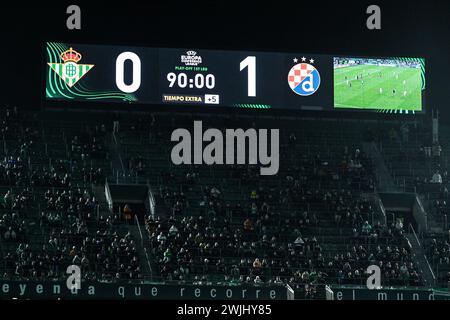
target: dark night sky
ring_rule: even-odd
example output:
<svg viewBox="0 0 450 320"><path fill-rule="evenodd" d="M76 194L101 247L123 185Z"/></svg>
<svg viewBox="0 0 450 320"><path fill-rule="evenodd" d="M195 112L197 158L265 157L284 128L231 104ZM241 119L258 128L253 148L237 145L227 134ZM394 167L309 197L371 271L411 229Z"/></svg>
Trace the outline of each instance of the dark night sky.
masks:
<svg viewBox="0 0 450 320"><path fill-rule="evenodd" d="M374 56L422 56L426 58L427 80L427 105L442 110L441 115L450 118L450 84L448 78L450 71L450 1L429 0L425 1L338 1L331 3L327 1L268 1L251 2L237 1L151 1L139 2L129 0L120 5L115 2L96 1L94 5L80 1L45 3L32 7L25 2L0 5L0 35L2 39L0 58L2 65L1 91L2 97L1 102L14 103L29 106L39 106L41 91L41 68L42 40L80 42L202 48L286 51L303 51L315 53L348 54ZM82 10L82 31L68 31L65 26L67 16L64 11L69 4L79 4ZM382 30L370 31L365 27L367 16L366 9L369 4L378 4L382 11Z"/></svg>

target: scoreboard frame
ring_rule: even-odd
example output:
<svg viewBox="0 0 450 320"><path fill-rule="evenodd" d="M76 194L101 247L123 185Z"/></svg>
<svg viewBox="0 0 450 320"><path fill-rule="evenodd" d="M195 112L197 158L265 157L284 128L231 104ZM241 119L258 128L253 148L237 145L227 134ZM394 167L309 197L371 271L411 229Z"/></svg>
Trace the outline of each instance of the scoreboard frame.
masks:
<svg viewBox="0 0 450 320"><path fill-rule="evenodd" d="M327 95L328 103L323 103L304 105L302 104L296 108L277 107L279 108L265 108L263 103L250 104L242 103L238 108L232 108L228 105L212 104L207 108L192 104L186 104L181 107L177 104L166 104L161 101L141 101L138 103L134 103L123 101L97 101L93 103L92 101L56 99L48 99L46 96L47 73L48 73L46 45L49 42L44 42L43 49L43 55L44 59L42 72L43 76L42 86L44 94L42 94L42 105L47 109L53 110L60 109L64 104L64 108L74 109L99 109L104 110L104 103L109 105L108 109L115 110L121 110L125 109L153 112L163 111L200 112L210 109L214 109L214 112L233 112L237 111L252 114L266 112L278 114L305 113L307 114L319 111L331 111L335 115L342 112L348 116L349 111L354 112L376 113L361 109L335 109L333 102L334 95L333 80L333 58L346 58L350 55L333 55L313 54L305 52L301 54L290 52L267 51L262 52L258 51L214 50L207 48L198 49L197 51L206 52L218 52L232 55L238 53L242 54L251 53L273 56L278 55L286 55L294 57L313 56L325 57L329 58L330 64L330 73L327 77L328 84ZM91 46L125 48L136 48L152 50L169 50L173 51L182 50L188 52L194 50L175 48L163 48L146 46L144 47L133 47L122 45L118 46L104 45L95 45L88 43L80 46ZM426 106L425 102L426 92L422 90L422 110L414 113L417 114L426 114ZM358 56L360 58L375 59L379 57ZM242 66L243 59L239 72L246 71ZM156 73L161 71L158 64ZM399 113L391 112L395 116L399 116ZM323 80L318 91L322 89ZM161 81L160 74L159 77L157 81ZM73 44L74 50L77 45ZM85 63L90 63L87 59ZM193 79L189 79L190 84Z"/></svg>

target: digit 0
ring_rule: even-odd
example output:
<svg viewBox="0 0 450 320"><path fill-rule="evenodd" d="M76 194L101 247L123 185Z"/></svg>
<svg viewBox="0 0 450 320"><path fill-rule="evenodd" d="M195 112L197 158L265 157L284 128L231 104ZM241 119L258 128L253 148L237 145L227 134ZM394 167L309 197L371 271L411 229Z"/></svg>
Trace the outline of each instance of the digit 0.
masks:
<svg viewBox="0 0 450 320"><path fill-rule="evenodd" d="M135 53L131 52L123 52L117 57L116 62L116 85L122 92L127 93L131 93L136 92L140 88L141 82L141 61L139 57ZM131 84L126 84L124 80L124 65L126 60L130 60L132 63L132 80Z"/></svg>

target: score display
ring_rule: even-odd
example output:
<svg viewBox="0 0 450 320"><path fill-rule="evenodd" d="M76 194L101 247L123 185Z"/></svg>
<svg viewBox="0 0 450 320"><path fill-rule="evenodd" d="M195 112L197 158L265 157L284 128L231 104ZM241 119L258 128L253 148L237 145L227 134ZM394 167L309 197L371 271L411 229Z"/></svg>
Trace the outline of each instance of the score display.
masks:
<svg viewBox="0 0 450 320"><path fill-rule="evenodd" d="M280 53L181 49L71 44L46 42L46 79L45 96L49 100L120 102L165 105L186 105L210 107L216 106L242 108L250 108L308 110L332 110L345 108L341 105L336 107L334 94L336 57L328 55L315 55L300 53Z"/></svg>

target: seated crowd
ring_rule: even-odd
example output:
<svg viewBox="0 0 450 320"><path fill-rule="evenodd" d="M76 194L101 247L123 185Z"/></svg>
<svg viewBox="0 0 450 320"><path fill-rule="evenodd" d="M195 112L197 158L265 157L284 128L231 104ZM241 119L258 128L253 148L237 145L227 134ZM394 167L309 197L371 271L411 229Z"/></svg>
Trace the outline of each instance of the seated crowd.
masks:
<svg viewBox="0 0 450 320"><path fill-rule="evenodd" d="M169 164L162 168L156 167L148 150L158 146L168 148L168 128L152 115L150 126L141 121L130 129L131 134L148 139L149 144L138 148L136 154L126 151L128 173L150 180L149 171L157 171L157 180L151 182L167 211L146 218L145 226L148 233L151 263L156 266L153 276L163 281L204 283L263 284L288 284L313 296L315 285L329 283L365 285L367 267L374 264L380 266L385 285L420 285L422 280L409 243L401 227L381 224L372 200L364 195L373 193L377 184L370 160L362 150L360 138L352 132L345 133L345 125L326 134L292 130L281 138L280 170L277 176L260 176L258 166L232 165L214 171L211 177L211 167L194 165L181 169ZM144 278L138 247L121 218L108 212L98 212L99 203L92 186L102 186L109 173L99 163L105 164L109 157L105 125L85 125L84 129L67 131L63 140L54 134L56 147L61 140L59 156L46 157L48 136L32 121L21 124L21 113L12 108L4 115L0 127L5 144L0 165L0 187L6 187L0 209L0 233L2 249L1 276L11 279L54 279L65 277L65 268L72 263L81 265L85 279L98 280L138 280ZM437 243L432 251L440 262L448 263L446 245ZM115 126L117 135L126 126ZM172 118L171 127L178 126Z"/></svg>
<svg viewBox="0 0 450 320"><path fill-rule="evenodd" d="M274 178L261 177L254 166L232 165L221 179L216 179L216 185L206 185L201 181L208 177L208 172L203 167L194 165L187 171L163 171L159 192L170 213L164 217L147 217L146 226L149 236L152 256L158 268L158 273L164 281L192 281L196 283L209 283L218 282L242 284L247 283L258 284L269 283L288 284L299 290L310 288L315 284L332 283L364 285L367 278L366 271L369 265L376 264L380 266L384 283L391 285L421 285L421 275L411 251L411 246L400 229L378 223L372 226L368 221L373 221L374 211L371 202L360 195L365 192L373 192L375 185L370 160L358 147L353 152L344 144L342 153L328 153L325 157L318 153L312 155L284 152L288 149L296 149L298 144L295 134L290 134L288 144L282 146L281 153L288 154L279 161L284 163L282 171ZM230 190L247 195L239 200L229 196ZM335 239L327 238L326 232L331 229L339 233ZM345 242L338 246L333 246L334 239ZM131 163L142 167L144 160Z"/></svg>
<svg viewBox="0 0 450 320"><path fill-rule="evenodd" d="M42 124L30 123L29 119L15 109L3 111L2 115L1 130L7 148L2 150L5 154L0 164L0 192L4 192L0 200L0 278L24 280L67 279L66 268L73 264L81 266L83 279L102 281L132 280L142 278L141 263L135 241L119 216L98 211L99 204L91 185L104 186L106 175L102 167L93 166L89 159L99 159L103 161L109 157L104 138L106 131L105 126L93 126L73 135L69 149L63 144L58 146L61 136L56 134L56 147L61 149L48 151L62 156L45 157L47 141L51 141L51 137L45 137L45 132L51 124Z"/></svg>

